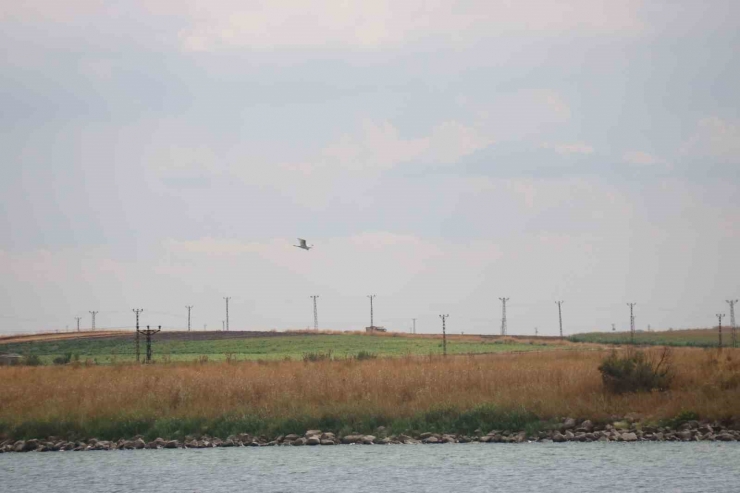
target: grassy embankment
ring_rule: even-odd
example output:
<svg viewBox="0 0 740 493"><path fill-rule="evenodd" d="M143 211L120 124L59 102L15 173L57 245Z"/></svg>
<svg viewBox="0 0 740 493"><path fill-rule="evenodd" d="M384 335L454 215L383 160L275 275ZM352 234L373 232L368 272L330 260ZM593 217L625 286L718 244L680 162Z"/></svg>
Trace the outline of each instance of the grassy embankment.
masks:
<svg viewBox="0 0 740 493"><path fill-rule="evenodd" d="M153 349L155 362L192 361L206 357L209 361L230 360L265 360L302 359L305 354L330 354L337 358L352 357L363 351L379 356L425 355L442 353L441 336L408 335L404 334L318 333L190 332L162 332L154 336ZM69 354L78 355L82 362L88 359L100 364L134 362L135 358L134 337L132 333L91 337L85 333L81 333L82 337L60 339L54 335L49 339L37 335L30 341L19 338L0 341L0 352L38 355L44 364L50 364L54 358ZM475 336L449 336L447 349L449 354L469 354L540 350L564 347L558 340L498 338ZM141 344L141 354L145 353L143 338Z"/></svg>
<svg viewBox="0 0 740 493"><path fill-rule="evenodd" d="M719 339L718 328L711 329L696 329L636 332L634 343L641 345L659 345L695 347L717 347ZM630 332L594 332L573 335L568 338L571 342L587 342L591 343L624 345L631 344ZM732 328L723 327L723 347L729 347L732 343Z"/></svg>
<svg viewBox="0 0 740 493"><path fill-rule="evenodd" d="M372 433L381 424L396 434L405 430L471 433L475 430L536 428L541 421L563 416L600 420L635 412L650 420L670 419L686 411L707 419L737 419L740 408L740 351L681 348L674 351L675 378L670 392L615 395L604 394L598 367L606 353L597 351L556 351L469 356L380 358L363 361L353 359L314 362L282 361L159 364L148 366L131 365L0 368L0 434L17 438L56 436L114 439L142 434L147 437L180 438L186 435L208 434L221 437L243 432L273 436L282 433L302 433L309 428L327 431Z"/></svg>

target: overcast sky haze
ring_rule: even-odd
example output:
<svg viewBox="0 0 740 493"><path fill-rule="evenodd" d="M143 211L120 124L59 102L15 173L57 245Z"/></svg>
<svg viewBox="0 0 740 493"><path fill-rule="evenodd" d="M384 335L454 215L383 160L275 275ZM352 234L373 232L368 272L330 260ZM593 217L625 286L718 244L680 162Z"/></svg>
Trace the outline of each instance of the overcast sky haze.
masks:
<svg viewBox="0 0 740 493"><path fill-rule="evenodd" d="M376 324L406 332L416 317L419 332L440 332L439 313L447 313L450 332L497 334L501 327L501 297L508 297L509 334L558 334L556 300L563 300L565 333L629 328L629 303L634 301L637 329L711 326L740 292L740 4L734 0L477 0L329 1L135 0L127 1L4 2L0 9L0 334L72 328L78 315L89 329L91 309L98 311L97 327L133 327L133 308L143 308L142 323L184 328L189 304L194 328L221 329L225 296L230 296L231 330L306 328L314 323L310 295L319 294L319 325L328 330L357 330L369 324L369 294L375 294ZM308 252L292 247L299 235L316 246Z"/></svg>

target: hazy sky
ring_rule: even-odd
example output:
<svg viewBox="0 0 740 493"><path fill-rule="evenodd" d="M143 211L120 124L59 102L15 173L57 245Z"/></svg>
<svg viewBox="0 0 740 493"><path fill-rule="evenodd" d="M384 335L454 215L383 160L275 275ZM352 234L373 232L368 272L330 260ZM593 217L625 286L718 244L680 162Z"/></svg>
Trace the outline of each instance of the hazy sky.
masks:
<svg viewBox="0 0 740 493"><path fill-rule="evenodd" d="M221 329L225 296L230 296L231 330L306 328L314 323L310 295L319 294L319 326L340 331L369 326L369 294L375 294L375 322L395 330L408 330L414 317L420 332L440 332L439 313L447 313L450 332L499 333L502 297L507 297L510 334L557 334L557 300L562 299L565 333L629 328L628 302L635 302L637 329L710 326L740 290L740 3L735 0L516 0L303 1L169 0L4 2L0 9L0 333L74 328L77 315L88 329L91 310L98 310L97 327L132 327L134 308L144 308L141 322L170 328L186 326L186 305L193 305L193 327ZM309 252L292 247L298 235L317 245Z"/></svg>

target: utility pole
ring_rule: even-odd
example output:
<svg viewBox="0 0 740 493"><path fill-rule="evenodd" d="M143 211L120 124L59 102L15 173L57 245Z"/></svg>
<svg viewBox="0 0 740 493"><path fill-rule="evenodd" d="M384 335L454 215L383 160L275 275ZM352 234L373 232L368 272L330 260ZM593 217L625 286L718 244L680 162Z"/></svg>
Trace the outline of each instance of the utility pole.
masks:
<svg viewBox="0 0 740 493"><path fill-rule="evenodd" d="M563 334L562 315L561 306L564 301L555 301L558 306L559 317L560 337L561 341L563 338Z"/></svg>
<svg viewBox="0 0 740 493"><path fill-rule="evenodd" d="M139 319L139 315L144 309L133 309L136 316L136 325L135 344L135 348L136 360L138 364L140 361L140 342Z"/></svg>
<svg viewBox="0 0 740 493"><path fill-rule="evenodd" d="M222 320L222 331L225 331L226 330L225 326L225 322L226 321Z"/></svg>
<svg viewBox="0 0 740 493"><path fill-rule="evenodd" d="M314 295L310 296L313 300L314 323L314 330L318 332L318 325L317 304L317 299L320 295Z"/></svg>
<svg viewBox="0 0 740 493"><path fill-rule="evenodd" d="M225 330L228 331L229 331L229 303L230 297L224 297L224 298L226 302L226 311Z"/></svg>
<svg viewBox="0 0 740 493"><path fill-rule="evenodd" d="M96 323L95 325L96 318L96 313L97 315L98 311L89 311L92 317L91 330L93 330L93 332L96 328Z"/></svg>
<svg viewBox="0 0 740 493"><path fill-rule="evenodd" d="M140 332L146 336L146 359L145 363L147 364L151 363L152 353L151 342L151 336L161 331L161 325L156 329L151 329L148 325L146 330L141 330L137 329L137 333Z"/></svg>
<svg viewBox="0 0 740 493"><path fill-rule="evenodd" d="M634 342L635 334L635 328L634 321L633 308L636 303L627 303L627 304L630 308L630 330L631 344L633 344L634 346L635 340Z"/></svg>
<svg viewBox="0 0 740 493"><path fill-rule="evenodd" d="M539 328L535 327L535 335L537 338L538 334L538 329Z"/></svg>
<svg viewBox="0 0 740 493"><path fill-rule="evenodd" d="M373 300L376 295L369 295L367 296L370 300L370 316L371 326L370 324L371 330L374 328L374 317L373 304Z"/></svg>
<svg viewBox="0 0 740 493"><path fill-rule="evenodd" d="M440 314L439 317L440 317L442 321L443 339L443 354L446 358L447 353L446 342L446 318L450 316L447 314Z"/></svg>
<svg viewBox="0 0 740 493"><path fill-rule="evenodd" d="M413 318L412 321L413 324L412 329L412 334L416 334L416 318Z"/></svg>
<svg viewBox="0 0 740 493"><path fill-rule="evenodd" d="M718 320L719 321L718 328L718 333L719 337L718 346L720 348L722 348L722 318L726 315L722 314L717 314Z"/></svg>
<svg viewBox="0 0 740 493"><path fill-rule="evenodd" d="M732 329L732 348L737 347L737 342L736 327L734 309L734 304L738 302L738 300L725 300L730 306L730 322Z"/></svg>
<svg viewBox="0 0 740 493"><path fill-rule="evenodd" d="M615 332L616 330L615 325L614 323L610 324L612 325L612 331Z"/></svg>
<svg viewBox="0 0 740 493"><path fill-rule="evenodd" d="M502 302L502 319L501 332L501 336L503 336L507 335L507 328L506 307L506 302L510 299L508 298L499 298Z"/></svg>
<svg viewBox="0 0 740 493"><path fill-rule="evenodd" d="M82 317L75 317L77 324L77 332L80 332L80 321Z"/></svg>
<svg viewBox="0 0 740 493"><path fill-rule="evenodd" d="M188 331L192 330L191 329L191 309L194 307L191 305L187 305L186 308L188 312Z"/></svg>

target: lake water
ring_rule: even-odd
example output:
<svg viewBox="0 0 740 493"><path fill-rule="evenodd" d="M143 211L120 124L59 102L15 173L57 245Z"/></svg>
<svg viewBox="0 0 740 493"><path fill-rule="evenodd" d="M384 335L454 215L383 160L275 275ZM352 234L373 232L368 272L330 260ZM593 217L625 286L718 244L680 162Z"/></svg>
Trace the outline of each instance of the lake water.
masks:
<svg viewBox="0 0 740 493"><path fill-rule="evenodd" d="M588 443L495 445L475 444L368 446L235 448L93 452L9 453L0 455L0 492L126 492L130 491L221 492L459 492L620 492L740 492L740 443L697 442L693 443Z"/></svg>

